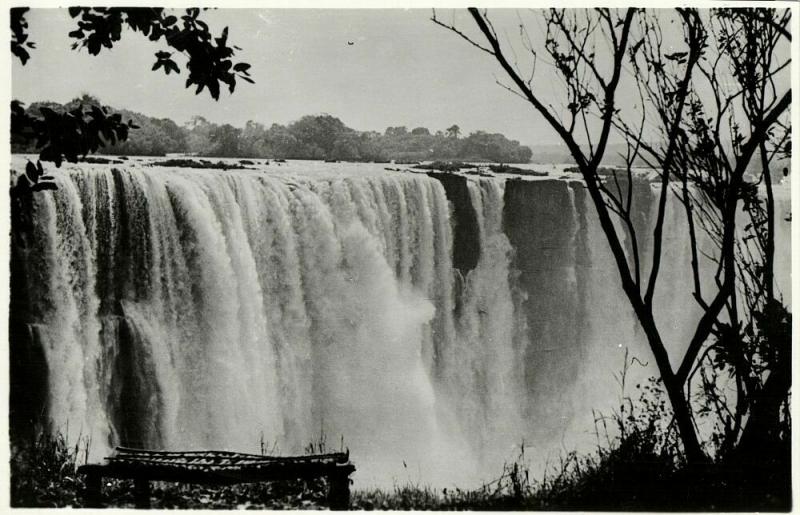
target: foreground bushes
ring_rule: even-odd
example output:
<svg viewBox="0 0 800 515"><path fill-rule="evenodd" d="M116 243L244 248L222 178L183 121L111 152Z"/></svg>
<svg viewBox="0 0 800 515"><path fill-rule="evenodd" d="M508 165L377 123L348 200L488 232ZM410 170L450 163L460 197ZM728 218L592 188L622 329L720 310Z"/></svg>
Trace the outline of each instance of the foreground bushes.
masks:
<svg viewBox="0 0 800 515"><path fill-rule="evenodd" d="M430 510L609 510L662 511L666 510L781 511L791 508L787 492L769 491L742 478L740 473L720 464L710 464L700 469L690 470L667 453L660 452L653 445L653 434L644 430L632 432L615 442L612 448L602 448L589 455L567 454L539 480L530 479L522 452L518 462L505 467L500 478L475 490L445 489L440 490L413 484L397 485L392 489L353 490L351 509ZM296 481L215 487L153 482L152 508L187 508L318 509L327 507L325 480L311 482ZM83 487L82 479L75 474L76 449L67 447L63 437L40 437L31 448L11 453L11 506L16 507L83 507L79 493ZM106 506L130 508L134 506L132 481L107 480L102 488Z"/></svg>
<svg viewBox="0 0 800 515"><path fill-rule="evenodd" d="M587 454L568 453L539 479L530 478L523 446L516 462L506 466L498 479L474 491L446 490L438 491L416 485L395 486L391 491L357 491L353 497L353 509L438 509L513 510L696 511L787 511L791 509L790 459L791 451L788 437L780 448L770 453L765 450L758 466L724 455L704 465L689 466L684 459L678 435L659 380L651 379L635 386L640 397L635 401L623 395L618 407L609 415L595 414L596 450ZM618 379L624 393L627 367Z"/></svg>
<svg viewBox="0 0 800 515"><path fill-rule="evenodd" d="M523 447L516 462L505 466L499 478L475 490L434 489L416 484L396 485L392 490L353 490L351 502L352 509L431 510L460 509L491 510L557 510L714 511L788 511L791 507L790 468L790 440L779 451L763 457L763 467L751 467L726 458L700 466L687 467L658 380L637 385L641 397L635 402L625 396L609 416L595 416L597 449L589 454L568 453L538 480L530 477ZM75 472L79 447L68 447L64 437L43 435L28 445L11 447L11 502L13 507L81 507L82 481ZM214 487L153 483L151 505L155 508L222 508L311 509L327 507L325 480L295 481ZM108 507L134 507L132 482L109 479L104 485L103 494ZM326 452L325 441L322 435L318 444L310 444L306 451L310 453Z"/></svg>
<svg viewBox="0 0 800 515"><path fill-rule="evenodd" d="M75 473L75 460L79 449L68 447L65 439L62 435L52 436L42 434L32 444L24 446L11 446L11 505L15 507L51 507L76 506L80 484Z"/></svg>
<svg viewBox="0 0 800 515"><path fill-rule="evenodd" d="M61 434L54 436L42 434L35 441L25 445L12 446L11 461L11 507L84 507L80 494L84 486L82 477L76 473L76 459L81 453L79 446L69 447ZM221 487L207 487L199 485L183 485L172 483L153 482L151 490L152 508L206 509L211 508L286 509L310 509L327 506L327 486L324 479L312 481L286 481L271 483L244 484ZM134 508L133 481L105 479L103 486L103 497L106 507Z"/></svg>

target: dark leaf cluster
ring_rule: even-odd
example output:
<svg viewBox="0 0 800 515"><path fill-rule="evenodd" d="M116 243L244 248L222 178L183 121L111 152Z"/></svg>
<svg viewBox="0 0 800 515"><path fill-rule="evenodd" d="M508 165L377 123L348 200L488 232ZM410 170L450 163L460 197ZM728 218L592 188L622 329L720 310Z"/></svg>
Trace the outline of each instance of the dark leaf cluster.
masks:
<svg viewBox="0 0 800 515"><path fill-rule="evenodd" d="M121 37L123 27L138 32L155 42L163 40L175 52L157 51L153 70L163 69L166 74L181 72L180 68L173 58L174 54L182 54L187 58L185 66L188 72L186 87L195 87L196 95L206 89L215 100L219 100L221 84L226 85L229 91L233 93L238 79L253 83L249 73L250 64L241 62L234 63L233 58L238 47L228 45L228 27L224 28L219 37L212 34L207 23L200 19L200 8L189 8L179 18L160 8L87 8L76 7L68 9L70 14L77 21L77 28L68 34L75 39L73 49L86 48L91 55L97 55L105 48L110 49Z"/></svg>
<svg viewBox="0 0 800 515"><path fill-rule="evenodd" d="M39 107L39 117L25 110L22 103L18 101L11 101L11 124L12 142L33 142L41 160L54 162L58 168L65 159L70 162L77 162L79 158L98 151L102 147L126 140L130 129L138 127L130 121L124 123L119 113L108 114L108 108L93 104L87 106L81 104L69 110L58 111L48 107Z"/></svg>
<svg viewBox="0 0 800 515"><path fill-rule="evenodd" d="M30 58L29 49L35 49L35 43L28 40L29 36L27 32L28 24L25 18L25 15L29 8L21 7L10 8L10 21L12 37L11 40L11 50L12 54L19 58L24 66Z"/></svg>
<svg viewBox="0 0 800 515"><path fill-rule="evenodd" d="M508 163L528 163L533 155L530 148L499 134L477 131L460 138L459 126L453 125L445 130L432 131L424 127L388 127L384 133L354 130L337 118L326 114L305 116L287 125L275 124L270 126L249 120L244 127L213 123L197 115L183 127L168 118L156 118L128 110L108 108L108 116L132 121L137 127L124 142L118 139L116 144L103 147L104 154L162 156L172 153L190 153L204 156L282 159L305 159L378 162L416 163L427 160L486 161ZM42 107L63 113L83 104L101 104L98 99L87 95L63 105L51 102L34 103L23 110L30 116L39 117ZM24 128L13 129L12 153L39 153L32 130L24 138L15 134Z"/></svg>

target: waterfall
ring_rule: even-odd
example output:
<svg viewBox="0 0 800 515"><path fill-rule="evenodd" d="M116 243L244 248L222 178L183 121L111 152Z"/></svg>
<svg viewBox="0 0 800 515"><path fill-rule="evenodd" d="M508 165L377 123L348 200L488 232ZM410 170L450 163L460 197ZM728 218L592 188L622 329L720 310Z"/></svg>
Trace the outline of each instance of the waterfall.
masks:
<svg viewBox="0 0 800 515"><path fill-rule="evenodd" d="M165 169L134 160L124 167L69 165L55 174L59 190L35 195L34 225L25 262L28 305L18 313L45 360L46 411L51 427L68 431L71 441L90 436L89 460L100 460L115 444L172 449L224 449L259 453L263 443L284 453L299 453L324 432L328 448L350 447L361 485L413 481L444 486L473 484L494 477L523 441L546 458L591 430L591 409L605 407L617 397L612 374L620 370L624 348L651 362L646 344L620 288L617 271L587 195L578 182L504 180L500 178L426 175L342 166L333 171L306 163L291 163L281 171ZM690 299L687 247L668 243L680 239L682 211L672 206L665 234L667 252L656 303L671 349L683 343L698 312ZM653 200L637 192L643 203L641 222L645 227ZM788 259L781 259L779 277L788 278ZM778 251L787 253L788 227L780 227L786 237Z"/></svg>

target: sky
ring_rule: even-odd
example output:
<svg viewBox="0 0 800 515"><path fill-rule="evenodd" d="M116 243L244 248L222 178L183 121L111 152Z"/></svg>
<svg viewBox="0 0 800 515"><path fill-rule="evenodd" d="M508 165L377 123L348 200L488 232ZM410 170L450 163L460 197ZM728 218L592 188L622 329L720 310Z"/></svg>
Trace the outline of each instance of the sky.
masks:
<svg viewBox="0 0 800 515"><path fill-rule="evenodd" d="M27 14L30 39L38 44L26 66L12 59L12 97L27 103L45 100L66 102L87 92L110 106L134 110L152 116L170 118L181 124L198 114L215 123L228 123L241 128L249 119L265 124L286 124L308 114L329 113L354 129L384 131L387 126L426 127L435 132L457 123L464 135L476 130L499 132L530 146L560 144L559 138L531 106L496 83L508 81L503 71L491 56L475 48L457 35L431 22L431 9L219 9L204 11L202 17L216 35L226 26L230 28L229 44L241 47L234 61L250 62L254 86L239 80L233 96L224 91L217 103L205 91L197 96L185 86L185 76L150 71L157 51L168 49L164 43L152 43L140 34L127 31L113 48L93 57L85 51L73 51L68 33L77 27L65 9L34 9ZM509 58L518 61L522 70L530 69L531 56L519 43L519 21L527 26L535 48L542 48L544 29L537 14L526 10L494 9L489 12ZM564 85L541 55L537 61L533 89L556 110L563 109ZM438 9L437 14L442 21L453 23L479 42L483 40L466 10ZM668 51L684 50L679 24L669 20L675 11L663 9L664 42ZM621 81L618 94L620 108L632 109L638 97L632 80ZM598 67L604 71L602 42L597 51ZM589 120L590 132L594 132L596 121Z"/></svg>
<svg viewBox="0 0 800 515"><path fill-rule="evenodd" d="M33 9L28 15L30 38L38 44L25 67L15 59L12 65L12 97L27 103L44 100L65 102L86 92L98 97L104 103L183 123L198 113L213 122L242 126L248 121L285 124L308 114L328 113L342 119L348 126L360 130L385 130L387 126L427 127L435 132L457 123L465 134L478 129L501 133L525 143L557 143L557 139L526 103L494 82L503 72L490 56L479 51L454 34L432 23L430 9L286 10L222 9L204 12L202 16L217 33L225 26L230 26L229 43L242 47L237 60L250 63L255 86L240 81L233 96L225 92L217 103L205 93L195 96L193 90L184 89L184 78L150 71L157 51L165 47L129 31L115 47L96 56L70 49L69 31L76 27L65 9ZM466 26L472 23L465 11L457 13L456 23ZM452 21L454 10L440 10L438 14Z"/></svg>

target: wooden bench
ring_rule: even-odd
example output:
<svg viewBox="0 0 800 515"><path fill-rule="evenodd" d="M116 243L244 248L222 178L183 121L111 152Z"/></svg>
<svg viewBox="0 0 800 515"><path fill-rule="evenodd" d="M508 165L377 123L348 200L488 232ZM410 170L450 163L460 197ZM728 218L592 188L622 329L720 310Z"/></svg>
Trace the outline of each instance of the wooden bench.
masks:
<svg viewBox="0 0 800 515"><path fill-rule="evenodd" d="M289 457L278 457L222 451L191 451L179 452L146 450L117 447L114 453L105 459L106 464L87 464L79 467L77 472L85 476L84 499L88 507L102 507L101 488L103 478L132 479L134 483L134 495L137 508L150 508L150 481L163 481L211 485L224 485L281 480L326 478L329 486L328 499L331 509L340 510L349 508L349 476L356 468L349 460L349 452Z"/></svg>

